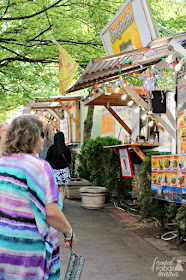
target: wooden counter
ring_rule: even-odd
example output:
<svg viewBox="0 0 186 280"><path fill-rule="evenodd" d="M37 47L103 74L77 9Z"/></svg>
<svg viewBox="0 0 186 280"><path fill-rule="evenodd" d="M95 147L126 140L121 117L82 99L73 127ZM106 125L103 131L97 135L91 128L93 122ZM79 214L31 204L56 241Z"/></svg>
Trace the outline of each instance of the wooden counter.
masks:
<svg viewBox="0 0 186 280"><path fill-rule="evenodd" d="M112 148L118 155L118 149L121 148L125 147L132 148L138 155L142 160L145 160L146 159L146 155L141 151L147 149L152 149L159 146L158 144L150 144L147 142L143 143L138 143L132 144L134 143L129 144L125 144L109 146L105 146L102 148Z"/></svg>

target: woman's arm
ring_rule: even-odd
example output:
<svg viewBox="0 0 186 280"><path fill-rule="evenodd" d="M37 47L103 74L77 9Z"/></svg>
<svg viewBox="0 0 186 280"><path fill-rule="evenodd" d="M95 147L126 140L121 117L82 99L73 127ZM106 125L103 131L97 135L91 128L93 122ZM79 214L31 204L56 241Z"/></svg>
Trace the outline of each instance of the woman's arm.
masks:
<svg viewBox="0 0 186 280"><path fill-rule="evenodd" d="M53 227L57 230L63 233L68 237L70 237L72 232L72 229L70 225L65 216L61 210L58 206L57 202L53 202L45 205L46 215L46 220L49 225Z"/></svg>

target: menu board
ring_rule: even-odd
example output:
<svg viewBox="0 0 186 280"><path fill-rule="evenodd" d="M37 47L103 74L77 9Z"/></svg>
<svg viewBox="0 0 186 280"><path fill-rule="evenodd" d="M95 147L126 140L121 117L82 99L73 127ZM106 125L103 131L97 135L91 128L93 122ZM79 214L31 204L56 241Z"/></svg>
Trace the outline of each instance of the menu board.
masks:
<svg viewBox="0 0 186 280"><path fill-rule="evenodd" d="M182 113L178 113L177 118L177 123L178 139L178 152L182 154L186 154L186 112L180 112Z"/></svg>
<svg viewBox="0 0 186 280"><path fill-rule="evenodd" d="M186 203L186 155L159 155L157 156L152 156L151 166L152 170L151 183L151 187L152 195L157 198L175 202Z"/></svg>

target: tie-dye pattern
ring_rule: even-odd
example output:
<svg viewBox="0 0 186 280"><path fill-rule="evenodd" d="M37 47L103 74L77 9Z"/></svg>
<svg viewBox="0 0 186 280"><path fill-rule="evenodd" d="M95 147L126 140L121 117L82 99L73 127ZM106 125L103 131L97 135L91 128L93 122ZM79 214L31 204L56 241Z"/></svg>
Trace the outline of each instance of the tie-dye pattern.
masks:
<svg viewBox="0 0 186 280"><path fill-rule="evenodd" d="M59 279L60 271L59 246L57 231L46 223L46 219L45 204L57 201L60 208L62 209L62 202L57 188L54 174L52 169L48 163L32 154L15 154L0 158L0 280L30 280Z"/></svg>

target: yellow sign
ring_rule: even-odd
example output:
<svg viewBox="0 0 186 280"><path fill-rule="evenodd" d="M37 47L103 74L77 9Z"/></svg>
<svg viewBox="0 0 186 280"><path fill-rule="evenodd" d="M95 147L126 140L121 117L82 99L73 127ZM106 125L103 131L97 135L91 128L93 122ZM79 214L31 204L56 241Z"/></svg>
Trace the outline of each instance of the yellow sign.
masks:
<svg viewBox="0 0 186 280"><path fill-rule="evenodd" d="M120 53L126 51L128 51L142 47L142 44L133 12L132 3L124 10L124 11L114 24L109 28L109 33L111 44L112 49L114 54Z"/></svg>

